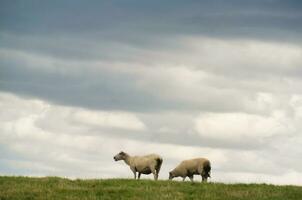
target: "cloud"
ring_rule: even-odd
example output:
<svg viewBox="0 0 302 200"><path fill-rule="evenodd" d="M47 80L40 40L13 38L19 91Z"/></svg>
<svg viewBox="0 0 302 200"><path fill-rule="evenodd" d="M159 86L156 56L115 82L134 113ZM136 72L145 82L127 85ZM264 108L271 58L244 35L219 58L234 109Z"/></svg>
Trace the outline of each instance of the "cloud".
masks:
<svg viewBox="0 0 302 200"><path fill-rule="evenodd" d="M202 136L214 138L224 140L228 139L233 140L240 140L248 138L264 138L272 136L276 134L286 134L289 130L288 126L284 122L284 117L283 113L276 112L271 115L267 117L241 113L206 113L200 116L196 121L196 131ZM219 126L216 125L219 124Z"/></svg>
<svg viewBox="0 0 302 200"><path fill-rule="evenodd" d="M5 154L1 156L1 162L15 170L8 173L18 174L19 169L21 173L36 175L36 174L69 176L74 177L85 176L90 173L92 174L91 170L98 171L102 170L107 171L105 166L98 170L97 167L103 160L98 158L103 156L114 147L113 139L104 139L100 136L103 127L108 131L116 129L131 130L137 131L145 128L144 124L133 114L129 113L92 112L87 110L68 107L56 106L40 100L32 99L21 99L13 95L5 93L1 93L1 109L7 114L1 116L1 145L6 151L15 156L10 156L5 158ZM48 123L48 129L44 129L43 124L48 121L57 122L62 122L55 124L56 129L49 129L53 125ZM98 134L91 136L89 133L92 127L98 128ZM81 174L78 168L88 171ZM87 163L91 163L92 167L87 167ZM88 117L89 121L94 123L86 123ZM53 117L58 119L53 121ZM18 112L22 109L22 113ZM107 167L108 172L110 167Z"/></svg>
<svg viewBox="0 0 302 200"><path fill-rule="evenodd" d="M287 138L289 145L279 145L276 139L269 141L265 148L256 150L218 147L213 147L205 145L193 146L184 143L169 143L161 138L151 141L147 138L131 137L132 133L144 135L147 126L150 131L157 129L161 135L172 134L175 138L179 133L177 129L171 129L168 121L160 123L161 118L152 122L153 114L149 116L132 113L122 115L129 126L120 126L119 121L120 114L115 115L116 113L89 111L82 108L60 106L36 99L24 99L8 93L0 93L1 109L8 115L1 115L1 132L0 136L2 152L0 161L2 166L6 166L5 173L15 175L21 174L41 176L46 175L67 176L73 178L80 177L84 178L107 177L129 177L133 176L123 162L115 163L111 157L121 150L126 151L133 155L140 155L144 152L155 152L161 154L164 158L164 164L161 174L161 178L165 178L170 170L174 168L181 160L193 157L205 156L211 160L213 167L213 176L212 181L237 182L261 182L301 184L297 179L289 179L295 174L300 177L298 154L287 156L280 154L273 154L275 144L281 151L299 152L290 148L295 147L301 140L294 135L295 139L289 140L285 135L277 136ZM177 124L175 120L184 118L174 116L170 118L172 125ZM104 125L104 117L108 117L114 120ZM190 132L182 132L183 136L190 138ZM188 117L189 125L194 123L194 118ZM116 129L123 129L123 134L115 133ZM295 105L300 101L295 97L293 101ZM159 128L163 123L169 128ZM287 178L285 182L279 180L283 177ZM238 177L238 173L247 175ZM289 169L287 163L293 164ZM167 119L167 116L162 116L162 119ZM138 127L132 126L138 122ZM140 124L145 124L142 130ZM81 118L77 117L80 113Z"/></svg>
<svg viewBox="0 0 302 200"><path fill-rule="evenodd" d="M43 54L35 52L26 52L21 50L2 48L0 54L2 67L1 72L1 89L3 90L41 98L65 105L71 105L93 109L146 111L163 110L186 110L231 111L244 111L254 113L267 112L268 107L254 107L254 101L259 101L260 94L276 96L286 95L289 91L289 87L294 88L295 93L301 92L299 88L294 86L302 81L298 77L301 57L301 47L287 44L246 40L225 40L202 37L189 38L180 38L178 43L180 48L176 50L169 48L159 51L145 48L137 49L133 52L126 50L132 47L126 48L119 53L118 46L114 47L113 51L125 56L108 59L100 58L96 60L83 59L62 59L49 52ZM227 101L223 99L233 99L233 101Z"/></svg>
<svg viewBox="0 0 302 200"><path fill-rule="evenodd" d="M94 126L105 126L119 128L124 129L137 130L141 130L145 129L145 126L135 115L131 114L123 113L119 113L101 112L87 111L83 110L85 111L79 111L74 114L74 119L79 122Z"/></svg>
<svg viewBox="0 0 302 200"><path fill-rule="evenodd" d="M165 158L162 174L162 178L183 159L202 156L209 157L213 164L213 181L270 182L284 184L302 184L296 177L301 177L301 146L302 90L301 67L302 61L301 25L301 3L294 0L284 2L279 0L251 1L189 1L185 3L178 1L171 3L156 1L144 2L143 1L106 2L94 1L89 3L62 1L40 2L34 1L2 1L0 9L0 109L0 172L4 174L37 175L56 175L72 177L132 177L124 163L114 163L111 156L122 150L135 154L158 152Z"/></svg>
<svg viewBox="0 0 302 200"><path fill-rule="evenodd" d="M146 43L146 37L148 37L148 41L155 41L161 37L167 37L177 35L200 35L200 34L232 38L237 37L254 37L274 40L301 41L299 36L301 32L301 28L297 26L301 20L301 3L298 1L286 1L286 3L278 0L270 1L248 1L244 2L235 0L229 2L213 1L205 0L200 2L192 1L187 2L177 1L171 3L159 1L145 2L136 1L114 2L104 2L94 1L89 4L84 2L54 1L42 4L36 1L30 1L25 4L21 1L14 2L6 1L2 3L1 15L2 29L7 32L21 32L29 35L33 34L56 35L66 34L83 35L87 37L93 37L96 35L109 39L126 41L124 40L130 40L136 43Z"/></svg>

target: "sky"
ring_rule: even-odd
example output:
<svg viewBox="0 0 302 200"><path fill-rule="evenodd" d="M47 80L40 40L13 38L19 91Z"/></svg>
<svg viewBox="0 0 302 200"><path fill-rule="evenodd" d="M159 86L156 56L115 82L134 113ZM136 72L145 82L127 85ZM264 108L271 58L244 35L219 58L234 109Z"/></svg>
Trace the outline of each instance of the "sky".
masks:
<svg viewBox="0 0 302 200"><path fill-rule="evenodd" d="M27 0L0 0L0 175L45 176L56 176L72 178L132 178L133 174L125 163L113 161L113 156L122 150L132 155L142 155L152 153L160 154L164 159L159 179L167 179L169 171L183 160L198 157L208 158L212 164L212 182L238 183L264 183L302 185L302 25L302 2L297 0L235 0L169 1L115 0L105 1L55 0L49 1ZM142 177L151 179L151 175Z"/></svg>

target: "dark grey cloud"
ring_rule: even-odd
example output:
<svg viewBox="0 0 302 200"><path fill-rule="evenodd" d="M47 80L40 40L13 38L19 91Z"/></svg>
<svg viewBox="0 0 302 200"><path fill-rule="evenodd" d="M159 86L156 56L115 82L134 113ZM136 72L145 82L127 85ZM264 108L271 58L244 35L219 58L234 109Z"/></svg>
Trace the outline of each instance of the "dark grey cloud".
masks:
<svg viewBox="0 0 302 200"><path fill-rule="evenodd" d="M298 46L273 44L261 42L222 41L206 39L194 39L187 43L201 43L197 48L191 44L183 45L181 40L179 44L180 49L174 50L170 48L158 50L145 48L137 49L126 46L121 46L122 50L118 48L119 44L112 48L108 46L111 51L96 48L85 50L90 55L84 59L76 57L80 52L64 55L64 46L59 43L53 52L63 47L57 54L47 54L44 50L37 51L44 47L51 48L50 42L40 44L38 50L12 49L6 47L1 49L1 61L0 88L5 91L30 96L34 96L60 104L99 109L112 110L150 111L173 110L197 112L201 111L228 112L236 112L240 111L263 114L264 108L258 109L257 99L260 92L270 93L281 99L282 95L289 95L293 93L301 93L301 88L290 86L302 84L298 73L300 62L302 49ZM98 58L94 51L98 50L106 56ZM233 99L227 102L226 99ZM244 50L240 46L245 46ZM270 54L273 49L274 54Z"/></svg>
<svg viewBox="0 0 302 200"><path fill-rule="evenodd" d="M66 74L55 71L40 70L19 66L23 64L21 62L16 65L1 61L0 90L18 94L24 96L33 96L59 104L68 105L103 110L118 110L144 112L155 112L169 110L173 110L197 112L201 110L216 111L223 111L221 112L246 110L249 112L255 112L245 107L244 103L250 99L254 94L244 91L220 90L214 87L199 87L194 95L194 87L191 92L184 89L180 89L177 95L178 84L169 86L165 89L172 91L162 91L161 88L153 88L166 83L162 82L154 83L151 78L149 83L144 87L140 87L139 82L144 81L144 77L126 73L121 73L104 69L92 71L89 68L81 67L78 75ZM225 101L221 98L230 98L235 95L239 98L232 101ZM162 97L162 92L166 93L167 97ZM65 66L59 65L58 68ZM166 76L164 74L157 76ZM173 82L178 80L172 79ZM208 95L206 99L204 95ZM247 95L242 97L242 94Z"/></svg>
<svg viewBox="0 0 302 200"><path fill-rule="evenodd" d="M136 87L134 77L128 76L128 77L118 73L113 73L105 70L99 71L95 74L91 73L83 72L80 77L71 76L53 72L48 72L10 65L2 63L1 74L1 90L8 91L27 96L35 96L61 104L74 105L76 106L109 110L145 110L158 109L168 103L167 102L161 101L156 97L151 95Z"/></svg>
<svg viewBox="0 0 302 200"><path fill-rule="evenodd" d="M255 1L242 1L234 0L225 2L220 0L212 1L204 0L206 1L173 1L173 3L166 1L155 1L149 2L143 1L92 1L88 2L78 1L53 1L49 2L29 1L1 1L1 26L2 31L38 35L42 34L53 35L67 34L72 35L83 35L92 36L97 35L104 38L112 38L116 40L130 41L135 43L142 42L144 37L150 36L154 38L169 37L181 34L190 34L197 35L202 34L221 37L226 37L261 38L263 37L267 39L273 38L287 40L300 40L301 26L298 25L302 18L301 13L302 6L300 1L281 1L277 0Z"/></svg>

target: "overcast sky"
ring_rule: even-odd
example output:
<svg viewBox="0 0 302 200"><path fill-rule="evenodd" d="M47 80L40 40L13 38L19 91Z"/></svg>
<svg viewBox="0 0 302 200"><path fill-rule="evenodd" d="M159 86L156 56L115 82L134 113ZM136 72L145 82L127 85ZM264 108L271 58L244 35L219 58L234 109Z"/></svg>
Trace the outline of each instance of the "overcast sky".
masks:
<svg viewBox="0 0 302 200"><path fill-rule="evenodd" d="M168 179L168 172L182 160L197 157L207 157L212 163L212 182L247 182L302 185L302 25L302 2L298 0L240 0L166 1L160 0L144 1L140 0L104 1L57 0L45 1L1 0L0 5L0 175L59 176L74 178L132 178L132 173L123 162L113 162L113 156L122 150L132 155L141 155L149 153L159 153L164 159L160 179Z"/></svg>

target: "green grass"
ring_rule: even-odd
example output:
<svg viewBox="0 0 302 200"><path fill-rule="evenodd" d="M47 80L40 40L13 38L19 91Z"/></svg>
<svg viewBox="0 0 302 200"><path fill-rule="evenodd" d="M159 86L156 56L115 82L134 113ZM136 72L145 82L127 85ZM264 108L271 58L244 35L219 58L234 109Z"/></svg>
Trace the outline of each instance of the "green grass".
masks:
<svg viewBox="0 0 302 200"><path fill-rule="evenodd" d="M187 182L167 181L137 180L120 179L88 180L72 180L54 177L37 178L19 177L0 177L0 200L13 199L79 199L83 200L88 199L146 199L154 199L158 200L165 199L180 199L227 200L231 199L258 200L302 200L302 187L296 186L278 186L262 184L232 184Z"/></svg>

